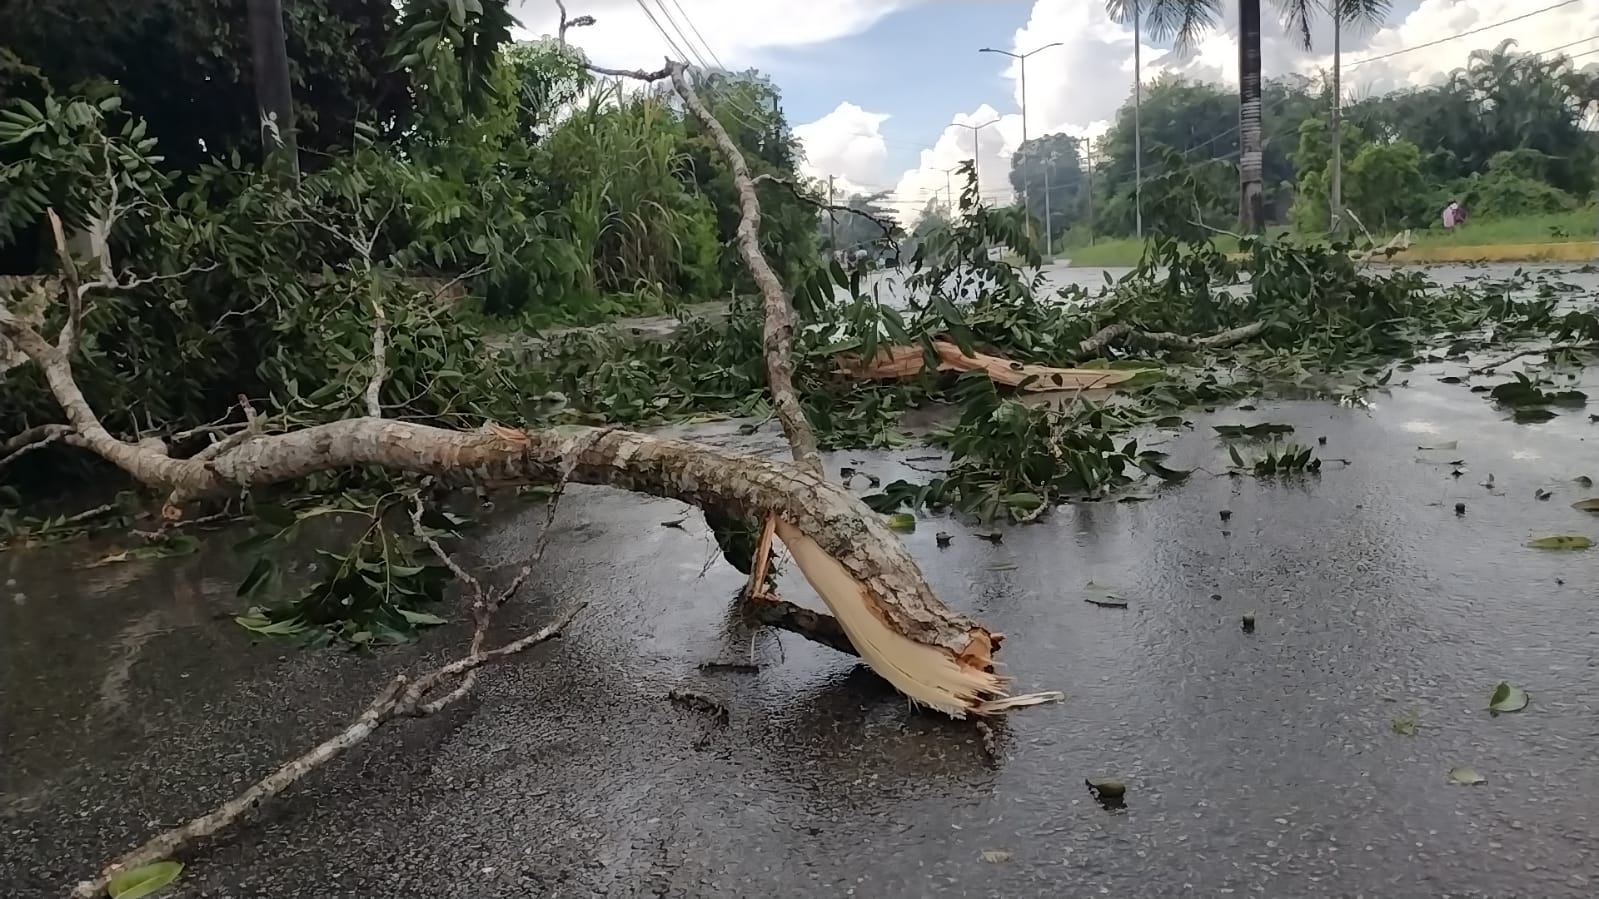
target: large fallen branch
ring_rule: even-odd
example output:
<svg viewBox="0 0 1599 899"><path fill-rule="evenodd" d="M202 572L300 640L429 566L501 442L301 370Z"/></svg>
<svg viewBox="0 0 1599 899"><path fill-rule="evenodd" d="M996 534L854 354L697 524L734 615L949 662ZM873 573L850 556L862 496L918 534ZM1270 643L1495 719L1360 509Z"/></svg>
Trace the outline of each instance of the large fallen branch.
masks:
<svg viewBox="0 0 1599 899"><path fill-rule="evenodd" d="M690 442L618 430L583 428L526 431L494 426L473 433L369 417L349 419L273 435L253 434L213 459L174 459L152 444L128 444L107 431L78 389L65 356L30 327L0 309L0 329L42 366L46 379L82 444L143 483L171 491L170 516L179 502L299 479L320 471L365 465L433 475L448 483L498 486L560 480L608 485L757 517L775 516L792 552L824 553L853 578L847 589L801 562L806 575L836 615L846 608L853 616L840 622L863 658L910 698L956 716L996 711L1014 704L1005 698L1005 680L993 672L992 653L1002 638L940 603L906 551L880 518L849 492L815 473Z"/></svg>

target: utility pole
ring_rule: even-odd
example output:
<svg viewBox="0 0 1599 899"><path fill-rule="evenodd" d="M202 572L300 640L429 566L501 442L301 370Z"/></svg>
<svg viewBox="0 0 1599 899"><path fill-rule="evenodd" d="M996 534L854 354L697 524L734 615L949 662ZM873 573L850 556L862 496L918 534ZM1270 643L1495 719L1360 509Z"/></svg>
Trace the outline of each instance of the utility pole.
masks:
<svg viewBox="0 0 1599 899"><path fill-rule="evenodd" d="M1085 140L1086 147L1088 190L1088 215L1087 219L1089 234L1089 242L1091 246L1095 244L1094 211L1094 194L1093 181L1094 161L1093 138L1088 136Z"/></svg>
<svg viewBox="0 0 1599 899"><path fill-rule="evenodd" d="M1053 240L1051 218L1051 198L1050 173L1053 163L1053 154L1051 154L1044 168L1044 221L1046 254L1053 262Z"/></svg>
<svg viewBox="0 0 1599 899"><path fill-rule="evenodd" d="M299 178L298 151L281 0L248 0L248 16L259 124L263 141L263 156L268 157L280 149L289 166L292 180L297 186Z"/></svg>
<svg viewBox="0 0 1599 899"><path fill-rule="evenodd" d="M950 127L961 127L970 130L973 136L973 162L974 184L977 194L977 205L982 205L980 178L980 167L978 137L978 132L983 128L995 124L1001 120L995 119L976 126L962 123L952 123Z"/></svg>
<svg viewBox="0 0 1599 899"><path fill-rule="evenodd" d="M1022 146L1028 142L1026 63L1027 58L1046 49L1061 46L1062 42L1053 42L1024 53L1017 53L988 47L982 48L978 52L1000 54L1017 60L1019 65L1020 102L1022 123ZM1030 217L1032 211L1030 200L1030 190L1028 180L1023 180L1023 196L1024 208ZM1048 203L1047 168L1046 170L1046 211Z"/></svg>
<svg viewBox="0 0 1599 899"><path fill-rule="evenodd" d="M1342 203L1342 180L1341 85L1341 29L1344 0L1332 0L1333 38L1333 72L1332 81L1333 101L1331 113L1332 149L1332 176L1330 188L1330 232L1336 238L1341 231Z"/></svg>
<svg viewBox="0 0 1599 899"><path fill-rule="evenodd" d="M1141 7L1143 0L1134 0L1132 12L1133 18L1135 77L1134 133L1135 153L1135 234L1141 240L1143 235L1141 207L1142 185L1141 165L1142 159L1141 132Z"/></svg>
<svg viewBox="0 0 1599 899"><path fill-rule="evenodd" d="M828 175L828 182L829 247L836 260L838 249L836 239L836 212L834 208L834 175Z"/></svg>

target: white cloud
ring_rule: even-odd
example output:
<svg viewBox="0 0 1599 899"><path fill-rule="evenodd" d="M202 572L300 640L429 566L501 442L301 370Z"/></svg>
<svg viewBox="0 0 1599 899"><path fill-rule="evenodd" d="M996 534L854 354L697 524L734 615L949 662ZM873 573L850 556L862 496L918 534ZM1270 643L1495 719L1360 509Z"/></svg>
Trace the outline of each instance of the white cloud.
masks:
<svg viewBox="0 0 1599 899"><path fill-rule="evenodd" d="M647 4L661 27L652 22L636 0L566 0L568 16L592 15L597 24L568 32L568 41L583 47L595 64L624 68L656 68L668 54L675 58L698 55L736 69L756 63L763 48L821 43L861 32L885 16L925 0L808 0L802 15L789 0L671 0ZM513 8L522 25L523 37L555 34L559 15L554 0L522 0ZM672 37L681 52L673 52L661 31Z"/></svg>
<svg viewBox="0 0 1599 899"><path fill-rule="evenodd" d="M1512 0L1399 0L1387 26L1344 35L1344 95L1359 97L1436 82L1464 65L1469 53L1513 38L1521 51L1541 52L1599 33L1599 2L1585 0L1456 40L1420 47L1440 38L1511 19L1545 5ZM1029 57L1027 68L1028 133L1032 137L1059 131L1077 135L1102 133L1132 89L1132 28L1111 22L1101 0L1036 0L1028 20L1007 48L1022 53L1059 40L1063 44ZM1235 85L1237 76L1236 0L1225 0L1221 27L1199 41L1189 53L1179 56L1144 39L1143 77L1146 82L1164 72ZM946 193L945 170L972 156L972 133L967 129L950 127L896 181L897 207L910 218L930 197ZM1331 29L1325 21L1312 28L1313 50L1305 51L1271 15L1266 5L1261 60L1266 78L1292 73L1315 76L1331 67ZM1009 156L1021 142L1021 115L1005 114L998 125L983 130L977 146L984 202L1002 202L1009 198ZM882 147L876 125L861 129L860 122L887 118L845 103L853 111L848 122L836 113L803 127L807 148L838 146L848 132L865 131ZM811 160L817 174L868 175L864 170L846 170L848 160L818 151ZM1021 108L1020 70L1015 60L995 57L1012 83L1011 103ZM974 124L999 116L986 104L968 113L953 113L951 123ZM1568 49L1573 53L1599 48L1598 40ZM1367 63L1360 60L1402 50L1401 54Z"/></svg>
<svg viewBox="0 0 1599 899"><path fill-rule="evenodd" d="M842 179L849 185L849 192L867 192L870 185L880 184L886 176L885 165L888 154L887 143L879 128L891 116L867 111L852 103L843 102L831 112L816 121L797 126L792 130L804 149L806 159L802 167L802 174L825 179L829 174Z"/></svg>

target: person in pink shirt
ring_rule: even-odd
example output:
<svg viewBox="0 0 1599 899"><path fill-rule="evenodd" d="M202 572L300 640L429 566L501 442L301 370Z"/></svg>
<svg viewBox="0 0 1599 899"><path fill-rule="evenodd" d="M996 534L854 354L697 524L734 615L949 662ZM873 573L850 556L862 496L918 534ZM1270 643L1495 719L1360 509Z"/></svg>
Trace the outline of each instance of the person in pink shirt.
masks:
<svg viewBox="0 0 1599 899"><path fill-rule="evenodd" d="M1463 216L1462 211L1457 201L1451 200L1442 212L1442 222L1445 229L1452 229L1463 220Z"/></svg>

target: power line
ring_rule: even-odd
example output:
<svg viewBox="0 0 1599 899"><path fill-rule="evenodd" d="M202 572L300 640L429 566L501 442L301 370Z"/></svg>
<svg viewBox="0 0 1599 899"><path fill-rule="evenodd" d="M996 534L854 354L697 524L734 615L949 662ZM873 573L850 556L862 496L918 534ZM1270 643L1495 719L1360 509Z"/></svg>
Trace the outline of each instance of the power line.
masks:
<svg viewBox="0 0 1599 899"><path fill-rule="evenodd" d="M678 0L671 0L672 4L678 11L700 44L716 63L717 67L726 70L725 66L705 39L693 21L683 9Z"/></svg>
<svg viewBox="0 0 1599 899"><path fill-rule="evenodd" d="M1580 44L1597 39L1599 39L1599 35L1597 35L1564 44L1538 52L1536 55L1542 55L1555 52Z"/></svg>
<svg viewBox="0 0 1599 899"><path fill-rule="evenodd" d="M651 8L645 0L636 0L637 4L666 42L673 53L680 58L687 61L693 58L681 49L662 25Z"/></svg>
<svg viewBox="0 0 1599 899"><path fill-rule="evenodd" d="M692 55L692 59L704 68L709 68L710 65L696 47L694 43L689 39L685 30L675 19L662 0L655 0L655 6L661 15L672 28L681 40L681 45L687 48Z"/></svg>
<svg viewBox="0 0 1599 899"><path fill-rule="evenodd" d="M1345 70L1367 63L1386 59L1476 34L1506 25L1577 3L1580 0L1563 0L1558 3L1522 14L1499 22L1451 35L1431 41L1344 64Z"/></svg>

